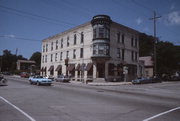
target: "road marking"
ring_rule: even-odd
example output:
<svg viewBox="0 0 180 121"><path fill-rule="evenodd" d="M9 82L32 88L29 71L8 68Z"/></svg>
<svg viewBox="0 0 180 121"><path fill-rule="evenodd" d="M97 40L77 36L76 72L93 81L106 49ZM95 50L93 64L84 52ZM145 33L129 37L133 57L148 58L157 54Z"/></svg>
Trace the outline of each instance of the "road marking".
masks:
<svg viewBox="0 0 180 121"><path fill-rule="evenodd" d="M0 99L4 100L4 101L13 107L24 115L32 121L37 121L35 119L30 116L22 110L13 104L11 103L7 100L1 96L0 95Z"/></svg>
<svg viewBox="0 0 180 121"><path fill-rule="evenodd" d="M174 108L170 110L160 113L149 118L142 120L145 121L149 121L160 116L168 113L176 110L180 109L180 107L176 107L178 108Z"/></svg>

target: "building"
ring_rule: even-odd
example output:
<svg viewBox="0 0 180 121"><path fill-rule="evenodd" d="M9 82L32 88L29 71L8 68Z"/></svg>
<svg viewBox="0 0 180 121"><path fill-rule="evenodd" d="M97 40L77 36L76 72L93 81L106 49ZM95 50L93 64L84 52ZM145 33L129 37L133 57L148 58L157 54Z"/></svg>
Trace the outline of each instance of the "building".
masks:
<svg viewBox="0 0 180 121"><path fill-rule="evenodd" d="M35 61L25 60L17 60L17 70L21 71L30 72L31 72L33 67L35 66L36 62Z"/></svg>
<svg viewBox="0 0 180 121"><path fill-rule="evenodd" d="M71 29L53 36L49 37L46 39L42 40L42 59L41 68L42 72L41 73L43 76L48 75L52 75L55 77L61 74L67 74L71 76L75 80L91 80L95 81L99 80L106 81L125 81L123 80L129 81L137 77L138 74L139 46L138 36L139 32L135 30L112 21L110 17L106 15L98 15L93 17L91 21Z"/></svg>
<svg viewBox="0 0 180 121"><path fill-rule="evenodd" d="M139 57L139 60L142 61L143 61L144 65L144 70L143 68L144 73L144 77L153 77L153 70L154 66L152 57L150 56L145 56L143 57Z"/></svg>

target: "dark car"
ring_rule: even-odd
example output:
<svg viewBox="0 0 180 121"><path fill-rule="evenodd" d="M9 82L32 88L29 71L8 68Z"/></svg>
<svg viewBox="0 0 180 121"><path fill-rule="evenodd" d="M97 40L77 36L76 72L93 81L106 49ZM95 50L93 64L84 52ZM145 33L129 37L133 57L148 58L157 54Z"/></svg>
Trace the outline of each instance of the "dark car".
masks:
<svg viewBox="0 0 180 121"><path fill-rule="evenodd" d="M4 86L7 85L7 80L2 76L4 75L0 75L0 86Z"/></svg>
<svg viewBox="0 0 180 121"><path fill-rule="evenodd" d="M54 79L55 81L60 82L69 82L70 80L70 78L68 76L64 75L59 75L58 77Z"/></svg>
<svg viewBox="0 0 180 121"><path fill-rule="evenodd" d="M30 74L26 72L22 72L20 76L24 78L29 78L30 76Z"/></svg>
<svg viewBox="0 0 180 121"><path fill-rule="evenodd" d="M161 82L161 79L156 77L152 77L150 78L140 78L133 80L132 81L133 84L139 84L152 83L156 83Z"/></svg>

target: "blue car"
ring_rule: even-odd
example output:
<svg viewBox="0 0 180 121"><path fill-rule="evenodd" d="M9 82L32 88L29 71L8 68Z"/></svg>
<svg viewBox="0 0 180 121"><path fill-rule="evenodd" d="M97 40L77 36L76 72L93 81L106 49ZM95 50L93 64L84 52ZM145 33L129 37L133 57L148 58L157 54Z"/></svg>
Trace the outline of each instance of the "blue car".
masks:
<svg viewBox="0 0 180 121"><path fill-rule="evenodd" d="M132 81L133 84L139 84L152 83L157 83L162 81L158 78L142 78L144 77L133 80Z"/></svg>
<svg viewBox="0 0 180 121"><path fill-rule="evenodd" d="M44 77L37 75L39 76L35 76L29 77L29 80L30 84L37 84L38 86L41 85L47 85L51 86L52 82L52 80L51 79L43 78Z"/></svg>

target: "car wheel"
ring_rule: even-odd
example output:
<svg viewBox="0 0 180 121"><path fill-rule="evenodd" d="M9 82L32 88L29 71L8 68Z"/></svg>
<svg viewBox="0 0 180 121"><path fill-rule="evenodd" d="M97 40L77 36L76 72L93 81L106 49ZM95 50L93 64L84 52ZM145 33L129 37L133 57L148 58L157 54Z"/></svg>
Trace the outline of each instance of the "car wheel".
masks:
<svg viewBox="0 0 180 121"><path fill-rule="evenodd" d="M41 83L37 82L37 85L40 86L40 84Z"/></svg>
<svg viewBox="0 0 180 121"><path fill-rule="evenodd" d="M51 86L51 84L48 85Z"/></svg>
<svg viewBox="0 0 180 121"><path fill-rule="evenodd" d="M33 84L31 80L29 80L30 84L32 85Z"/></svg>

